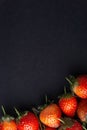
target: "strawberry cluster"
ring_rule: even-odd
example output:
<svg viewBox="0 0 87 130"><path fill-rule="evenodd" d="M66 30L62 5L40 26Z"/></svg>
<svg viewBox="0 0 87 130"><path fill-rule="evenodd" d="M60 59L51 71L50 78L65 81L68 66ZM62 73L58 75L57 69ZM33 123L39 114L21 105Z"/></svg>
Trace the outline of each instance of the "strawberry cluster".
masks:
<svg viewBox="0 0 87 130"><path fill-rule="evenodd" d="M32 108L32 111L26 111L22 113L18 113L20 112L15 108L15 112L17 113L18 117L16 118L10 116L6 114L3 105L2 108L4 115L1 119L0 122L0 130L87 130L87 75L79 75L81 76L73 77L75 76L70 76L67 78L66 79L69 83L69 88L67 93L66 90L68 89L64 88L64 93L58 97L57 103L56 101L50 102L49 103L46 96L46 104L43 105L36 108Z"/></svg>

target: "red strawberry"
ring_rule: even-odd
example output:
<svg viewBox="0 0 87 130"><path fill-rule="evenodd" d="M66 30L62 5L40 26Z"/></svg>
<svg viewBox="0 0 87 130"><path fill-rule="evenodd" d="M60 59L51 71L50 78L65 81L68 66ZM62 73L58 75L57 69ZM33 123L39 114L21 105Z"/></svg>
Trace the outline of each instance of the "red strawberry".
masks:
<svg viewBox="0 0 87 130"><path fill-rule="evenodd" d="M37 118L33 112L25 112L25 114L23 114L20 118L20 116L17 110L15 109L19 116L19 118L17 122L17 130L39 130L39 122Z"/></svg>
<svg viewBox="0 0 87 130"><path fill-rule="evenodd" d="M16 124L14 120L10 120L6 119L8 120L5 119L2 123L1 130L17 130L17 128Z"/></svg>
<svg viewBox="0 0 87 130"><path fill-rule="evenodd" d="M60 130L83 130L82 125L77 121L73 119L65 117L64 120L64 124L61 125L59 129Z"/></svg>
<svg viewBox="0 0 87 130"><path fill-rule="evenodd" d="M69 94L64 94L59 100L59 102L58 102L61 109L65 115L72 117L74 116L77 108L77 102L76 97L75 97L68 93Z"/></svg>
<svg viewBox="0 0 87 130"><path fill-rule="evenodd" d="M45 130L58 130L56 128L48 127L46 127Z"/></svg>
<svg viewBox="0 0 87 130"><path fill-rule="evenodd" d="M44 108L40 113L39 117L41 122L45 125L49 127L56 128L60 126L60 125L61 111L59 107L58 108L57 104L53 103L49 105Z"/></svg>
<svg viewBox="0 0 87 130"><path fill-rule="evenodd" d="M1 123L0 126L1 130L17 130L17 126L15 121L14 118L6 114L5 110L4 109L2 105L2 108L4 115L1 119Z"/></svg>
<svg viewBox="0 0 87 130"><path fill-rule="evenodd" d="M71 84L72 90L78 97L85 99L87 98L87 75L81 75L76 78L74 76L70 76L68 80L68 78L66 78L69 82Z"/></svg>
<svg viewBox="0 0 87 130"><path fill-rule="evenodd" d="M87 99L82 99L78 105L77 112L78 117L79 117L82 122L86 122L87 124Z"/></svg>

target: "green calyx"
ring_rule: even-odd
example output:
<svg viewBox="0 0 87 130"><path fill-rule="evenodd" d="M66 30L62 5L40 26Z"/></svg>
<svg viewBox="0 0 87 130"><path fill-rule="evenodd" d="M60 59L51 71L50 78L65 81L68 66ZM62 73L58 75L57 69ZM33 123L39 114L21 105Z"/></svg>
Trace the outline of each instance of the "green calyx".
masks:
<svg viewBox="0 0 87 130"><path fill-rule="evenodd" d="M2 115L1 121L8 121L8 122L15 119L13 118L15 117L9 116L11 115L6 114L5 110L3 106L1 106L3 114L5 115L3 117Z"/></svg>
<svg viewBox="0 0 87 130"><path fill-rule="evenodd" d="M64 117L62 120L64 121L63 125L62 123L59 129L60 130L66 130L66 128L71 128L75 121L72 119L68 117Z"/></svg>
<svg viewBox="0 0 87 130"><path fill-rule="evenodd" d="M60 97L63 98L71 98L73 95L70 93L66 93L68 94L64 94Z"/></svg>
<svg viewBox="0 0 87 130"><path fill-rule="evenodd" d="M8 115L4 116L0 119L3 121L11 122L9 121L13 120L15 120L13 119L15 118Z"/></svg>

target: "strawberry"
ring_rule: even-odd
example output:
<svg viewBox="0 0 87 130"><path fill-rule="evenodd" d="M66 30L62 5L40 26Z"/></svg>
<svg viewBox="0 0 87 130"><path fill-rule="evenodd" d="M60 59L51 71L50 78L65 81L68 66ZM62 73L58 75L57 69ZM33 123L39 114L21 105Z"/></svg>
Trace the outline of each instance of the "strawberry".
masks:
<svg viewBox="0 0 87 130"><path fill-rule="evenodd" d="M1 119L1 125L0 123L1 130L17 130L17 126L15 121L14 118L6 114L6 113L3 106L2 107L2 108L4 115Z"/></svg>
<svg viewBox="0 0 87 130"><path fill-rule="evenodd" d="M56 128L60 126L60 125L61 111L58 105L54 103L52 103L47 106L40 112L39 117L40 121L45 125L49 127Z"/></svg>
<svg viewBox="0 0 87 130"><path fill-rule="evenodd" d="M17 130L17 127L15 121L10 119L5 119L2 123L1 130Z"/></svg>
<svg viewBox="0 0 87 130"><path fill-rule="evenodd" d="M87 99L81 99L80 103L78 104L77 113L78 116L82 122L86 122L87 124Z"/></svg>
<svg viewBox="0 0 87 130"><path fill-rule="evenodd" d="M66 117L63 119L64 123L62 124L61 125L59 129L60 130L83 130L82 126L78 121L71 118Z"/></svg>
<svg viewBox="0 0 87 130"><path fill-rule="evenodd" d="M77 107L77 101L76 97L75 97L69 93L63 95L62 96L59 100L58 102L60 107L64 114L70 117L73 117L75 114Z"/></svg>
<svg viewBox="0 0 87 130"><path fill-rule="evenodd" d="M68 80L68 78L66 78L69 82L71 86L73 92L79 97L85 99L87 98L87 75L81 75L75 78L74 76L70 76Z"/></svg>
<svg viewBox="0 0 87 130"><path fill-rule="evenodd" d="M19 111L18 113L17 109L15 109L17 114L18 114L19 118L18 116L17 125L17 130L39 130L39 122L35 114L32 112L26 111L28 112L24 112L24 114L20 116Z"/></svg>
<svg viewBox="0 0 87 130"><path fill-rule="evenodd" d="M58 130L55 128L49 127L45 127L45 130Z"/></svg>

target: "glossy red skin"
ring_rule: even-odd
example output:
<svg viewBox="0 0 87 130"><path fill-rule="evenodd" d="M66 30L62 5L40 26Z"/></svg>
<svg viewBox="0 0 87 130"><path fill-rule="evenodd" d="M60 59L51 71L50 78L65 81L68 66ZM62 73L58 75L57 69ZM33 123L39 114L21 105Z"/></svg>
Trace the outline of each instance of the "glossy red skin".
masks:
<svg viewBox="0 0 87 130"><path fill-rule="evenodd" d="M82 99L78 105L77 112L78 117L79 117L82 122L87 122L87 99Z"/></svg>
<svg viewBox="0 0 87 130"><path fill-rule="evenodd" d="M4 120L6 121L1 122L1 130L17 130L17 126L15 121L11 120L12 121L8 121Z"/></svg>
<svg viewBox="0 0 87 130"><path fill-rule="evenodd" d="M82 126L79 122L75 121L75 122L71 128L67 128L64 130L83 130Z"/></svg>
<svg viewBox="0 0 87 130"><path fill-rule="evenodd" d="M26 115L22 116L18 123L17 122L17 126L18 130L39 130L39 123L37 118L32 112L28 112Z"/></svg>
<svg viewBox="0 0 87 130"><path fill-rule="evenodd" d="M60 125L60 120L57 120L61 118L61 114L62 114L60 109L58 105L54 103L53 103L49 105L43 109L40 113L39 118L41 122L45 125L49 127L56 128L58 128Z"/></svg>
<svg viewBox="0 0 87 130"><path fill-rule="evenodd" d="M82 75L78 77L77 76L76 81L73 85L73 92L79 97L85 99L87 98L87 75ZM76 82L77 82L77 83L76 84Z"/></svg>
<svg viewBox="0 0 87 130"><path fill-rule="evenodd" d="M75 97L73 96L69 97L64 97L66 98L62 97L64 98L60 98L59 103L59 105L64 114L70 117L73 117L75 114L77 107L77 101Z"/></svg>

